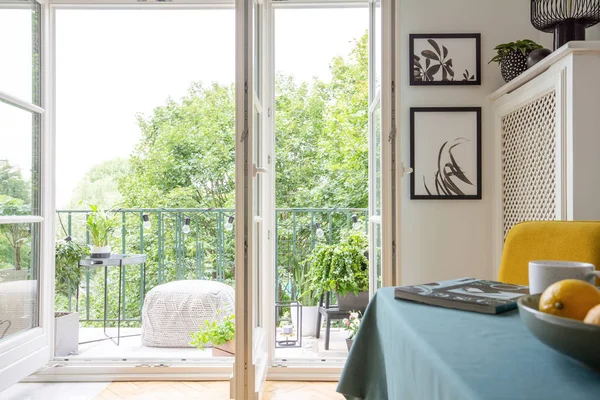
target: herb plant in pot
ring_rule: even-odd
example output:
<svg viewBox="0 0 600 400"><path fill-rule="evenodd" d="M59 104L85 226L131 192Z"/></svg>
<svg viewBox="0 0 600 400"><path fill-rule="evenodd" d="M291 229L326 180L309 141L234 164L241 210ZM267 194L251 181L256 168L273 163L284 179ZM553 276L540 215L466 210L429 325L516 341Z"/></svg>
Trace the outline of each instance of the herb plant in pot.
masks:
<svg viewBox="0 0 600 400"><path fill-rule="evenodd" d="M66 301L70 298L78 299L79 287L82 276L82 272L78 261L89 253L89 249L85 246L80 245L74 242L69 235L65 239L57 241L55 250L56 282L55 293ZM55 355L61 357L77 354L79 343L79 316L78 312L66 311L68 312L55 312Z"/></svg>
<svg viewBox="0 0 600 400"><path fill-rule="evenodd" d="M311 284L315 291L317 296L327 292L336 292L339 309L345 311L366 308L369 299L368 260L365 254L368 248L368 241L366 235L362 232L352 230L344 234L339 244L335 245L320 245L314 249L309 260L311 264L310 277Z"/></svg>
<svg viewBox="0 0 600 400"><path fill-rule="evenodd" d="M212 357L233 357L235 354L235 320L233 314L222 319L222 321L204 321L204 325L199 332L191 333L192 340L189 344L201 349L207 347L212 346Z"/></svg>
<svg viewBox="0 0 600 400"><path fill-rule="evenodd" d="M109 244L109 239L111 235L118 226L118 222L115 215L111 215L107 211L99 209L98 205L90 205L91 212L87 218L86 223L92 242L90 257L95 258L109 258L111 254L111 248Z"/></svg>
<svg viewBox="0 0 600 400"><path fill-rule="evenodd" d="M299 263L294 260L293 265L293 271L296 295L296 299L302 306L301 310L302 332L302 336L316 336L316 323L318 315L318 298L309 278L310 264L309 262ZM297 313L293 312L291 314L293 324L296 325L295 319Z"/></svg>
<svg viewBox="0 0 600 400"><path fill-rule="evenodd" d="M528 69L527 60L528 56L533 50L542 49L542 46L528 39L519 40L519 41L500 44L495 47L497 54L488 63L495 62L500 63L502 77L507 83Z"/></svg>

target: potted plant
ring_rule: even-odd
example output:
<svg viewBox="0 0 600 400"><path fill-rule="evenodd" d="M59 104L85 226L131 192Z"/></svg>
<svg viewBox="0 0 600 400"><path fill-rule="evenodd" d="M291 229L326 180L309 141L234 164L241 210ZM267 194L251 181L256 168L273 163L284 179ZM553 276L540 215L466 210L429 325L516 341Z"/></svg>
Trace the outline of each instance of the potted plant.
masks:
<svg viewBox="0 0 600 400"><path fill-rule="evenodd" d="M496 62L500 64L502 76L506 83L515 78L527 69L527 56L533 51L544 47L528 39L524 39L515 42L511 42L497 45L494 50L498 53L487 63Z"/></svg>
<svg viewBox="0 0 600 400"><path fill-rule="evenodd" d="M67 299L72 296L78 297L81 278L81 269L78 261L89 253L89 249L85 246L80 245L74 242L69 235L64 239L56 242L55 252L56 280L55 293ZM79 342L79 316L78 312L55 312L55 356L66 356L77 353Z"/></svg>
<svg viewBox="0 0 600 400"><path fill-rule="evenodd" d="M348 351L350 351L354 338L357 333L360 326L361 320L361 313L353 311L349 313L349 318L343 318L344 329L348 332L348 338L346 338L346 342Z"/></svg>
<svg viewBox="0 0 600 400"><path fill-rule="evenodd" d="M310 263L306 262L300 263L295 259L293 261L293 272L295 287L295 298L302 306L301 310L302 318L301 316L302 334L304 336L316 336L316 324L318 313L318 297L309 278ZM292 320L296 319L296 313L292 313Z"/></svg>
<svg viewBox="0 0 600 400"><path fill-rule="evenodd" d="M91 238L92 244L90 255L93 258L109 258L111 254L111 248L109 244L109 240L110 236L114 231L118 225L118 222L115 215L110 215L107 211L99 209L98 205L90 205L91 212L86 221L87 228Z"/></svg>
<svg viewBox="0 0 600 400"><path fill-rule="evenodd" d="M222 321L204 321L204 325L199 332L191 333L192 340L190 344L201 349L207 347L212 346L212 357L233 357L235 354L235 319L233 315L225 317Z"/></svg>
<svg viewBox="0 0 600 400"><path fill-rule="evenodd" d="M343 311L366 308L369 299L368 260L366 255L368 247L368 241L366 235L362 232L353 230L344 234L338 245L321 245L316 247L309 258L311 266L309 274L310 284L317 296L327 292L336 292L339 309Z"/></svg>

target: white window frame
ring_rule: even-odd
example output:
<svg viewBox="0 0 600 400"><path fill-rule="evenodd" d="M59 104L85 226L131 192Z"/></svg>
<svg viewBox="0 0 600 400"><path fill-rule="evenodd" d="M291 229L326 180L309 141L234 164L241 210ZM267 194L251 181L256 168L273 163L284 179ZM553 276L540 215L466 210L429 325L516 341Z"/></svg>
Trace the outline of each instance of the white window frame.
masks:
<svg viewBox="0 0 600 400"><path fill-rule="evenodd" d="M52 274L54 254L54 211L53 164L50 155L53 148L53 141L48 132L48 120L46 109L0 90L0 101L17 108L40 116L40 170L41 207L39 216L0 216L0 224L33 223L40 223L40 246L38 284L38 326L28 330L9 337L0 343L0 373L2 377L0 384L0 392L9 385L34 372L48 361L53 348L54 342L53 338L54 278ZM48 66L43 57L47 52L48 38L47 9L45 0L36 0L40 5L40 17L41 55L40 59L41 91L41 105L49 104L46 78L48 70Z"/></svg>

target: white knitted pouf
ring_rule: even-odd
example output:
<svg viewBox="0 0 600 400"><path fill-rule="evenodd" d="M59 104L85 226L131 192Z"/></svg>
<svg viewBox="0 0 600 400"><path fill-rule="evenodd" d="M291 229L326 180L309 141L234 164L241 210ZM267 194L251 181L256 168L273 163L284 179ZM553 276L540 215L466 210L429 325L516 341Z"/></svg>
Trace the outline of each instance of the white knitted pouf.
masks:
<svg viewBox="0 0 600 400"><path fill-rule="evenodd" d="M142 311L142 342L144 346L155 347L190 347L191 333L199 331L205 320L212 321L220 321L224 318L234 313L235 292L233 288L220 282L201 280L183 280L167 283L153 288L146 295Z"/></svg>

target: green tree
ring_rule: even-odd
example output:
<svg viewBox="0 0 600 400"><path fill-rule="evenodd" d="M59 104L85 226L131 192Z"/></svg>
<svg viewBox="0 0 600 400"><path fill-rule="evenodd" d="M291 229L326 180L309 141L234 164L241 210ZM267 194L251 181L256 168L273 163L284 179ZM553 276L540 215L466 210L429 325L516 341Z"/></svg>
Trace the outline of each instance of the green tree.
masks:
<svg viewBox="0 0 600 400"><path fill-rule="evenodd" d="M23 200L25 203L29 203L31 198L31 186L22 176L21 171L17 168L11 165L6 161L0 161L0 195L4 195Z"/></svg>
<svg viewBox="0 0 600 400"><path fill-rule="evenodd" d="M73 209L88 208L88 204L95 204L104 209L112 208L121 203L123 200L118 184L119 179L127 176L130 170L129 164L129 160L121 158L116 158L111 160L105 161L91 168L74 189L69 208Z"/></svg>

